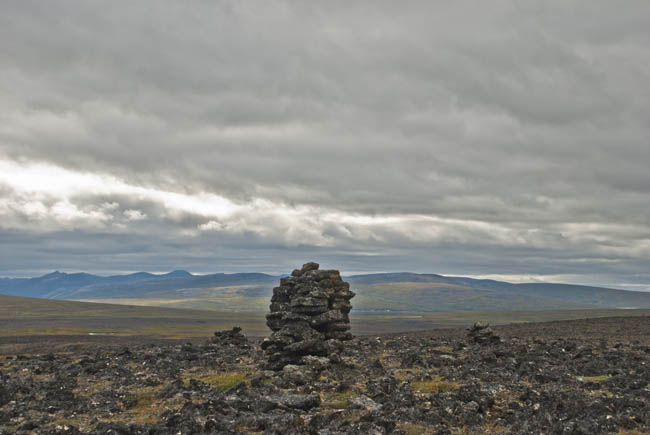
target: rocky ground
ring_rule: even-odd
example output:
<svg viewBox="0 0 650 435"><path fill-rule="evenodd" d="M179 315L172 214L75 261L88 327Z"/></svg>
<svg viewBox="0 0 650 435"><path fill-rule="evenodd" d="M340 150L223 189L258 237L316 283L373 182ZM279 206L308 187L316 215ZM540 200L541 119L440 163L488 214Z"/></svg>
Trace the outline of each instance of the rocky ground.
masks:
<svg viewBox="0 0 650 435"><path fill-rule="evenodd" d="M201 343L130 343L127 347L95 346L64 352L0 356L0 434L18 433L185 434L217 433L322 434L353 433L382 434L562 433L577 434L616 433L625 434L650 433L650 317L601 319L506 326L493 328L501 340L468 338L466 330L451 329L378 337L360 337L347 342L339 364L329 364L322 358L308 358L308 367L289 366L278 373L260 370L265 358L258 341L250 341L235 331L225 332Z"/></svg>

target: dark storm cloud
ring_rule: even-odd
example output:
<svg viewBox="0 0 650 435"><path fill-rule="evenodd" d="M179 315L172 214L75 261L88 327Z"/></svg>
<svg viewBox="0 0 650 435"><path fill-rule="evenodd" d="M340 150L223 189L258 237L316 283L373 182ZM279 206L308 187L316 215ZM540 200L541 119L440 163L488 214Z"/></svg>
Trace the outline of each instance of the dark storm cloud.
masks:
<svg viewBox="0 0 650 435"><path fill-rule="evenodd" d="M12 261L2 261L3 275L58 268L104 270L167 269L183 263L191 270L280 270L311 255L350 271L413 270L460 274L565 277L573 281L616 285L649 286L650 246L650 145L650 87L650 6L645 2L492 2L483 6L474 2L345 2L156 2L6 1L0 19L0 155L6 175L0 177L0 229L12 238ZM89 259L74 248L89 241L111 255ZM67 240L68 248L54 256L44 245Z"/></svg>

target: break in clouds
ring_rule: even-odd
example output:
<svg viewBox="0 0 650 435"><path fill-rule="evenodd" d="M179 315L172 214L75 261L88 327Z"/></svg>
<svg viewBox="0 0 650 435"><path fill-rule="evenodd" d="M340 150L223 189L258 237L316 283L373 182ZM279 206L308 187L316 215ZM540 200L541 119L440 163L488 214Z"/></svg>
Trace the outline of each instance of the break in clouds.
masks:
<svg viewBox="0 0 650 435"><path fill-rule="evenodd" d="M346 272L409 271L492 277L509 280L546 280L650 290L650 5L646 1L466 2L300 2L182 1L120 2L15 0L3 2L0 28L0 276L30 276L56 269L104 273L185 268L193 272L240 271L285 272L311 258Z"/></svg>

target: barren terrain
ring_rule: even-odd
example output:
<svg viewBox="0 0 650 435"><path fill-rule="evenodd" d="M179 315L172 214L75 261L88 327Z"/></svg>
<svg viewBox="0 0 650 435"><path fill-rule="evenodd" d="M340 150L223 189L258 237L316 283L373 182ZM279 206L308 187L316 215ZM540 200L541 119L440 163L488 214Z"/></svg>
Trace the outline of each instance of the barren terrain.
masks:
<svg viewBox="0 0 650 435"><path fill-rule="evenodd" d="M358 337L347 345L341 363L325 364L315 360L307 367L293 367L277 373L259 369L264 357L259 348L260 338L248 339L234 330L190 343L130 336L92 345L61 347L62 342L54 338L49 348L44 342L37 353L0 356L0 433L101 433L105 434L280 433L330 434L341 433L463 434L478 433L646 433L650 431L650 316L505 325L492 328L501 338L501 343L479 344L469 339L464 328Z"/></svg>

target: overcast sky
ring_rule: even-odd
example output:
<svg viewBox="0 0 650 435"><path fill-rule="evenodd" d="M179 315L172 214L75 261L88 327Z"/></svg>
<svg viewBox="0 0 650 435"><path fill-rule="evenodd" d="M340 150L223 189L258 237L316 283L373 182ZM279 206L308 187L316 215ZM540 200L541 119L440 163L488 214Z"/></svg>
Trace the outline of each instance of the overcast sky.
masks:
<svg viewBox="0 0 650 435"><path fill-rule="evenodd" d="M650 290L650 3L646 1L427 1L423 2L341 1L55 1L5 0L0 9L0 276L32 276L54 270L108 273L186 269L196 273L250 271L284 273L310 259L345 272L408 271L491 277L513 281L556 281Z"/></svg>

